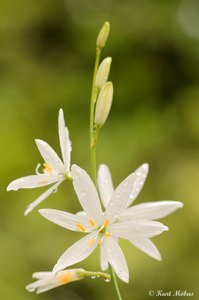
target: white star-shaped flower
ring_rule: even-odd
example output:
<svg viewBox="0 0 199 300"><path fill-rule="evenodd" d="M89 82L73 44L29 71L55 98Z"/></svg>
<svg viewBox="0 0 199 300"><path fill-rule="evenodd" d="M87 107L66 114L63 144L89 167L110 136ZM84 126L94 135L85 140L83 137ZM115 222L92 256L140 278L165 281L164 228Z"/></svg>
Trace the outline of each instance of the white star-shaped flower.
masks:
<svg viewBox="0 0 199 300"><path fill-rule="evenodd" d="M69 137L69 133L64 120L64 114L62 109L60 109L58 119L58 129L60 145L62 156L63 161L60 158L51 146L43 140L37 139L35 141L39 151L45 162L43 165L44 166L43 173L39 173L38 170L39 164L36 170L37 175L22 177L11 182L7 187L7 191L13 190L17 190L23 188L35 188L49 185L53 184L50 188L41 195L33 202L29 205L25 211L25 216L34 208L39 204L51 194L56 191L59 185L66 179L71 179L70 169L71 151L71 143Z"/></svg>
<svg viewBox="0 0 199 300"><path fill-rule="evenodd" d="M82 269L70 269L62 271L61 271L57 273L56 274L50 271L48 272L39 272L33 273L32 277L38 280L26 286L26 289L30 292L34 292L35 290L37 294L44 292L59 286L67 284L73 281L76 281L84 278L83 274L84 270Z"/></svg>
<svg viewBox="0 0 199 300"><path fill-rule="evenodd" d="M132 191L138 192L136 189L137 176L135 172L130 175L117 187L115 191L111 190L111 198L107 201L105 213L103 212L97 191L92 181L86 172L78 166L72 165L72 171L73 185L82 207L86 215L80 214L76 215L62 211L51 209L43 209L39 211L45 218L61 226L70 230L88 233L85 237L81 239L66 250L60 258L54 268L55 273L83 260L89 256L99 244L101 248L101 256L104 258L102 264L108 261L113 268L118 277L125 282L129 282L129 273L127 263L122 251L118 243L118 238L123 238L132 241L148 241L148 239L159 234L168 229L166 226L156 221L151 220L147 212L142 218L136 218L130 217L122 220L123 214L130 202L132 195ZM105 177L100 175L99 183L101 195L105 196L110 195L108 191L110 188L109 184L112 182Z"/></svg>
<svg viewBox="0 0 199 300"><path fill-rule="evenodd" d="M134 173L134 178L133 187L130 196L122 213L118 217L120 222L127 222L133 220L155 220L166 216L173 212L177 209L183 207L183 203L176 201L167 201L149 202L136 205L130 207L130 206L138 196L145 182L148 172L149 168L148 164L142 164ZM102 164L98 170L98 186L101 200L105 209L108 205L114 192L114 189L111 176L109 169L106 165ZM157 248L149 238L142 238L138 236L128 239L132 244L139 249L155 259L161 260L161 254ZM101 252L101 266L102 270L108 269L108 263L102 251Z"/></svg>

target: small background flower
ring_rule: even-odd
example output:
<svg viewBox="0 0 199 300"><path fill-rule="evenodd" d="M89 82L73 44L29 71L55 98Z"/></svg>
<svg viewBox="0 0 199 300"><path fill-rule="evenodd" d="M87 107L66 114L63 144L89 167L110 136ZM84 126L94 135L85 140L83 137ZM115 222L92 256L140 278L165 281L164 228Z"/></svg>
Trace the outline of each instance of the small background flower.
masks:
<svg viewBox="0 0 199 300"><path fill-rule="evenodd" d="M182 288L196 291L198 284L198 213L199 209L198 192L199 164L198 147L199 126L198 122L199 100L199 56L197 35L190 34L196 27L185 6L198 1L188 0L152 1L115 1L111 0L93 1L68 0L64 1L28 1L1 0L0 7L1 48L0 53L0 125L1 139L0 143L1 161L0 192L1 205L0 232L1 239L0 256L0 299L31 300L38 300L38 296L27 292L23 287L31 281L32 270L47 270L51 268L64 249L80 238L80 234L67 232L42 218L35 209L28 219L23 217L24 207L38 196L38 190L23 190L16 193L6 193L5 188L12 179L35 172L35 166L41 159L33 140L39 136L55 148L60 149L57 137L57 112L61 106L64 110L66 123L70 131L70 137L73 143L72 161L90 172L88 124L90 84L94 58L94 45L99 28L108 16L111 23L111 35L102 56L110 56L114 59L109 79L114 82L114 100L109 119L100 135L97 156L98 163L105 163L110 167L113 178L114 186L144 162L149 162L150 172L144 188L135 204L167 198L184 202L184 208L167 217L163 221L171 229L163 235L153 239L162 256L162 262L157 262L124 241L121 245L127 259L133 284L127 287L121 283L121 293L125 299L148 299L148 290L155 289L173 290ZM101 299L102 289L104 300L111 299L110 290L103 281L86 279L48 292L39 296L41 300L88 299ZM59 193L46 200L39 208L49 207L74 212L81 210L70 183L66 181L59 189ZM97 252L79 266L86 269L99 269L99 256ZM198 10L197 6L194 10L194 17Z"/></svg>

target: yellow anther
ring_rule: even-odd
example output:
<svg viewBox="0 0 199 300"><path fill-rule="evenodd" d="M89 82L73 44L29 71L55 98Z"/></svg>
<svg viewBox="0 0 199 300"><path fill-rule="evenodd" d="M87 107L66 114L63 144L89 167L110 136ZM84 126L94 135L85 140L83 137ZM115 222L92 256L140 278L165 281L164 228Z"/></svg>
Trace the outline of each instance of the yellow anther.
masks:
<svg viewBox="0 0 199 300"><path fill-rule="evenodd" d="M89 242L90 247L95 241L94 237L93 240L92 238Z"/></svg>
<svg viewBox="0 0 199 300"><path fill-rule="evenodd" d="M103 240L102 238L99 242L100 247L101 246L103 241Z"/></svg>
<svg viewBox="0 0 199 300"><path fill-rule="evenodd" d="M90 224L94 227L96 226L96 222L95 224L94 220L90 220Z"/></svg>
<svg viewBox="0 0 199 300"><path fill-rule="evenodd" d="M104 227L108 227L110 221L107 219L104 223Z"/></svg>
<svg viewBox="0 0 199 300"><path fill-rule="evenodd" d="M107 238L111 236L111 233L106 233L105 235Z"/></svg>
<svg viewBox="0 0 199 300"><path fill-rule="evenodd" d="M76 223L76 227L83 232L87 231L86 230L86 228L82 225L78 223L77 225Z"/></svg>
<svg viewBox="0 0 199 300"><path fill-rule="evenodd" d="M52 170L53 171L51 167L46 163L43 164L44 168L44 172L45 171L50 174L52 174Z"/></svg>

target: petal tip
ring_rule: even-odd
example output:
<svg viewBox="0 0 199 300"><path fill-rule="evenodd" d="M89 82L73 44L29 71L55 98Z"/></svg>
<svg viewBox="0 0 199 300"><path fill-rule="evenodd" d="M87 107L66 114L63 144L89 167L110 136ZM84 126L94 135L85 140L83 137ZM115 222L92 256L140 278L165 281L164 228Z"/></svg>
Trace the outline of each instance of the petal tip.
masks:
<svg viewBox="0 0 199 300"><path fill-rule="evenodd" d="M149 164L148 163L144 163L142 166L142 168L146 170L147 172L149 169Z"/></svg>
<svg viewBox="0 0 199 300"><path fill-rule="evenodd" d="M179 201L177 207L180 208L182 208L184 205L184 203L180 202Z"/></svg>
<svg viewBox="0 0 199 300"><path fill-rule="evenodd" d="M8 192L12 190L15 191L16 191L20 188L16 187L16 185L14 183L14 181L12 182L8 185L6 189L7 191Z"/></svg>

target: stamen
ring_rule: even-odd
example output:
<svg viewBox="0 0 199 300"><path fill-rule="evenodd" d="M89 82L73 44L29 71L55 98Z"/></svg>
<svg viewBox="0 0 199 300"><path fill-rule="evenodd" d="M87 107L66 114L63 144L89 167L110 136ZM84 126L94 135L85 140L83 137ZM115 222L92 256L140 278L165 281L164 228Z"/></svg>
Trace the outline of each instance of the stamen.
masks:
<svg viewBox="0 0 199 300"><path fill-rule="evenodd" d="M110 221L107 219L104 223L104 227L108 227Z"/></svg>
<svg viewBox="0 0 199 300"><path fill-rule="evenodd" d="M95 224L94 220L90 220L90 224L94 227L96 226L96 222Z"/></svg>
<svg viewBox="0 0 199 300"><path fill-rule="evenodd" d="M105 235L107 238L111 236L111 233L106 233Z"/></svg>
<svg viewBox="0 0 199 300"><path fill-rule="evenodd" d="M86 231L86 228L82 225L78 223L77 225L76 223L76 227L80 230L84 232Z"/></svg>
<svg viewBox="0 0 199 300"><path fill-rule="evenodd" d="M94 238L90 240L89 243L90 246L94 243L96 239L94 239Z"/></svg>
<svg viewBox="0 0 199 300"><path fill-rule="evenodd" d="M41 165L40 162L36 167L36 169L35 170L37 175L39 175L44 174L39 172L39 169Z"/></svg>
<svg viewBox="0 0 199 300"><path fill-rule="evenodd" d="M99 242L100 247L101 246L103 241L103 237Z"/></svg>
<svg viewBox="0 0 199 300"><path fill-rule="evenodd" d="M46 163L43 164L44 167L44 171L50 174L52 174L52 170L53 171L51 167Z"/></svg>

